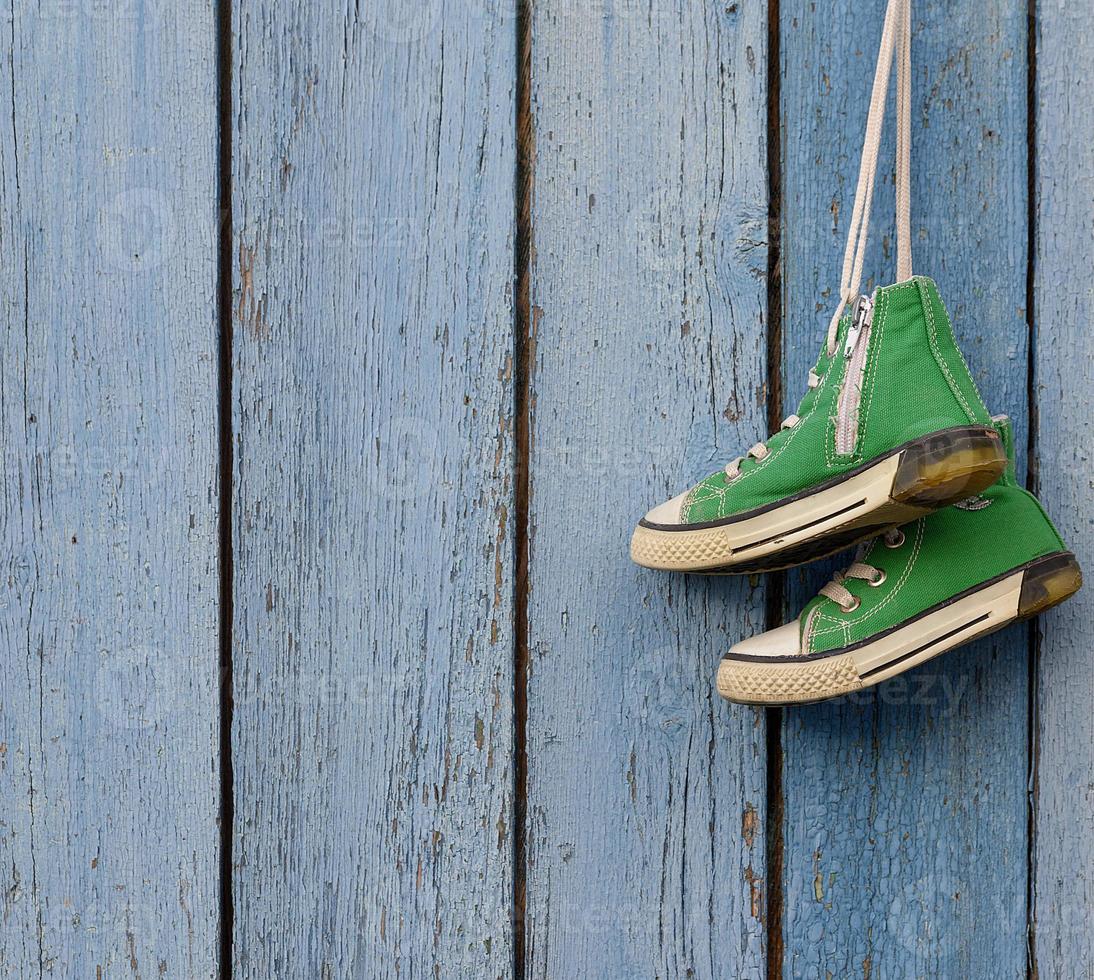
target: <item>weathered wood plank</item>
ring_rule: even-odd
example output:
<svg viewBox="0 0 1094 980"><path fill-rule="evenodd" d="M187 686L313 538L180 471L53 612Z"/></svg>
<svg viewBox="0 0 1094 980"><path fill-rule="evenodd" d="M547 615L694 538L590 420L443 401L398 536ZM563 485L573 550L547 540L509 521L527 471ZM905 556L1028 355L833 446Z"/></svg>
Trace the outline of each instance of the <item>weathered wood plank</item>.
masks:
<svg viewBox="0 0 1094 980"><path fill-rule="evenodd" d="M305 976L502 977L511 965L512 715L512 320L515 28L501 7L487 3L405 7L394 0L358 5L265 3L234 3L235 226L238 243L234 355L235 504L235 962L237 977Z"/></svg>
<svg viewBox="0 0 1094 980"><path fill-rule="evenodd" d="M1016 627L851 700L787 712L784 727L786 976L1024 976L1027 842L1027 630ZM938 280L974 375L993 410L1014 416L1020 448L1026 440L1026 13L1024 5L933 2L915 3L913 138L915 269ZM820 345L832 309L885 4L823 4L782 0L783 228L785 391L795 399ZM892 135L882 150L885 183L876 196L868 274L892 281ZM789 574L788 614L793 615L826 579L833 563Z"/></svg>
<svg viewBox="0 0 1094 980"><path fill-rule="evenodd" d="M716 5L694 0L655 5L536 0L532 26L532 109L536 144L532 224L531 474L529 599L527 968L530 977L759 977L764 967L764 730L762 712L726 706L712 689L717 660L730 643L763 624L763 588L745 579L684 578L638 570L626 558L630 531L645 510L717 468L766 433L764 385L767 239L766 134L766 5L758 0Z"/></svg>
<svg viewBox="0 0 1094 980"><path fill-rule="evenodd" d="M1094 256L1094 110L1088 89L1094 65L1089 39L1094 36L1094 7L1049 0L1037 5L1035 278L1034 283L1035 396L1037 403L1038 489L1045 506L1089 576L1094 570L1094 482L1094 435L1088 407L1094 384L1094 289L1089 272ZM1041 618L1037 682L1034 878L1035 955L1039 976L1065 979L1090 977L1094 971L1094 802L1094 670L1091 665L1090 623L1094 620L1094 585L1089 584L1077 597Z"/></svg>
<svg viewBox="0 0 1094 980"><path fill-rule="evenodd" d="M0 132L0 319L0 424L3 439L2 580L0 584L0 853L4 910L0 919L0 974L6 977L214 976L217 922L217 596L215 48L211 9L206 2L118 4L16 3L0 20L0 99L7 108Z"/></svg>

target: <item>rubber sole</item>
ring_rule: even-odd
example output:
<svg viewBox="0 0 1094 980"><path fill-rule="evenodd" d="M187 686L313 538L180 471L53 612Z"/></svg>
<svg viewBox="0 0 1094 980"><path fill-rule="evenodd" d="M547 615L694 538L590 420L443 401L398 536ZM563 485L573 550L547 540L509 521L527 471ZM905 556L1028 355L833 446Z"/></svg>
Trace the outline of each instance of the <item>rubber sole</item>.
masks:
<svg viewBox="0 0 1094 980"><path fill-rule="evenodd" d="M819 655L780 658L744 657L728 653L718 668L717 685L720 696L737 703L760 705L808 704L862 690L911 669L951 649L1020 620L1030 618L1066 600L1082 586L1082 572L1072 552L1061 552L1031 561L985 585L939 605L905 623L867 641Z"/></svg>
<svg viewBox="0 0 1094 980"><path fill-rule="evenodd" d="M1000 435L991 427L974 426L943 430L905 444L888 455L789 500L718 521L697 525L657 525L642 521L632 535L630 554L635 563L651 569L694 572L749 573L790 567L833 553L892 527L907 523L939 508L979 493L998 480L1008 462Z"/></svg>

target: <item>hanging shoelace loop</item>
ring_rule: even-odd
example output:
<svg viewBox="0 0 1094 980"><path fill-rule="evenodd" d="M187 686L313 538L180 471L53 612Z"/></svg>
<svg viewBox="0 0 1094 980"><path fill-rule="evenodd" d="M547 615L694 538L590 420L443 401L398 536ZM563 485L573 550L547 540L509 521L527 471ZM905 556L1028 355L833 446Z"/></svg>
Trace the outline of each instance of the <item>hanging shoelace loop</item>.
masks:
<svg viewBox="0 0 1094 980"><path fill-rule="evenodd" d="M830 323L826 340L826 350L829 357L834 356L840 319L847 307L859 294L886 102L894 52L897 56L897 119L896 182L897 282L912 278L910 215L911 72L911 0L890 0L886 12L870 104L853 209L844 256L838 304ZM741 476L741 465L747 458L762 462L769 454L767 443L761 441L750 448L746 455L732 460L724 469L727 480L732 481ZM795 413L782 422L780 431L791 429L800 421ZM811 390L820 384L820 377L811 369L807 385Z"/></svg>
<svg viewBox="0 0 1094 980"><path fill-rule="evenodd" d="M846 308L859 294L866 248L880 143L883 127L893 55L897 52L897 100L896 203L897 246L897 282L912 278L910 214L911 82L911 0L890 0L886 13L872 91L855 197L843 260L838 304L829 325L826 347L829 356L834 355L839 322Z"/></svg>

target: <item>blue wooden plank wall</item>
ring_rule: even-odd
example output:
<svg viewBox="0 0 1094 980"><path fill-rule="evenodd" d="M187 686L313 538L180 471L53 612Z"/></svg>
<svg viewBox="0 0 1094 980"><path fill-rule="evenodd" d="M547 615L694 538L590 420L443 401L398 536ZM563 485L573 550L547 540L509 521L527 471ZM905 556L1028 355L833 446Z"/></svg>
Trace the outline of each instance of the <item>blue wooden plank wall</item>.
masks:
<svg viewBox="0 0 1094 980"><path fill-rule="evenodd" d="M1094 567L1094 431L1087 406L1094 388L1094 284L1089 274L1094 233L1094 107L1088 85L1094 74L1094 6L1052 0L1041 5L1036 35L1035 116L1034 324L1035 330L1034 394L1038 407L1035 427L1037 491L1088 574ZM1082 978L1094 973L1094 710L1094 669L1091 657L1091 623L1094 618L1094 592L1089 585L1070 602L1042 618L1036 631L1033 802L1034 825L1031 917L1034 921L1033 962L1040 977Z"/></svg>
<svg viewBox="0 0 1094 980"><path fill-rule="evenodd" d="M1026 970L1028 714L1028 630L1017 626L856 697L785 713L783 739L785 968L788 975L978 977L987 962L997 976L1018 976ZM1027 224L1026 9L1016 4L952 4L920 1L913 6L913 269L937 280L968 363L992 410L1013 416L1024 474L1027 421ZM781 4L783 192L784 390L795 399L822 339L839 274L873 72L883 0L858 5L854 19L841 6L784 0ZM875 199L868 287L894 278L892 111L885 145L885 184ZM844 557L788 573L787 615L795 615Z"/></svg>
<svg viewBox="0 0 1094 980"><path fill-rule="evenodd" d="M211 10L205 2L109 4L16 3L0 19L0 98L6 107L0 133L0 426L3 440L2 577L0 581L0 976L13 977L210 976L216 965L218 844L217 563L215 34Z"/></svg>
<svg viewBox="0 0 1094 980"><path fill-rule="evenodd" d="M512 17L468 3L408 16L401 3L289 5L272 1L233 6L234 353L232 399L234 470L234 945L235 973L245 977L504 977L512 963L513 853L513 360L515 28Z"/></svg>
<svg viewBox="0 0 1094 980"><path fill-rule="evenodd" d="M4 437L0 633L0 976L310 978L1090 977L1094 966L1094 677L1088 644L1094 592L854 699L772 712L726 705L714 692L715 665L729 643L795 613L842 559L768 578L658 576L630 565L626 541L641 512L729 461L796 406L829 318L850 207L885 0L539 0L100 3L16 0L1 18L0 123L0 425ZM1094 233L1094 15L1089 4L916 0L914 17L913 224L916 270L938 280L971 367L993 410L1015 417L1020 464L1084 565L1094 569L1091 403ZM893 277L891 135L874 209L869 285Z"/></svg>
<svg viewBox="0 0 1094 980"><path fill-rule="evenodd" d="M531 125L535 140L531 220L530 465L527 704L527 975L532 977L757 976L764 970L764 728L763 712L723 704L712 689L711 671L732 637L763 624L764 590L760 581L667 577L636 568L626 556L632 526L651 504L672 495L764 434L767 235L765 9L759 2L727 6L692 0L652 7L549 0L534 4L531 26Z"/></svg>

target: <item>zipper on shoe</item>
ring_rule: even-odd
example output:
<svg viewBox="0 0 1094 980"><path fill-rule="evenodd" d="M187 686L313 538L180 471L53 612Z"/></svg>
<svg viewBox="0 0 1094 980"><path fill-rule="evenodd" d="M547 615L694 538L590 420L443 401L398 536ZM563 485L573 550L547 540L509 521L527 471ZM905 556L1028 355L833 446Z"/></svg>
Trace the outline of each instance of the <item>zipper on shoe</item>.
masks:
<svg viewBox="0 0 1094 980"><path fill-rule="evenodd" d="M861 295L856 302L844 349L844 356L849 359L839 403L836 431L836 452L840 455L852 455L856 446L862 385L873 318L874 298Z"/></svg>
<svg viewBox="0 0 1094 980"><path fill-rule="evenodd" d="M844 352L845 356L850 356L855 349L864 329L872 323L873 309L873 299L864 295L859 295L854 308L852 322L848 334Z"/></svg>

